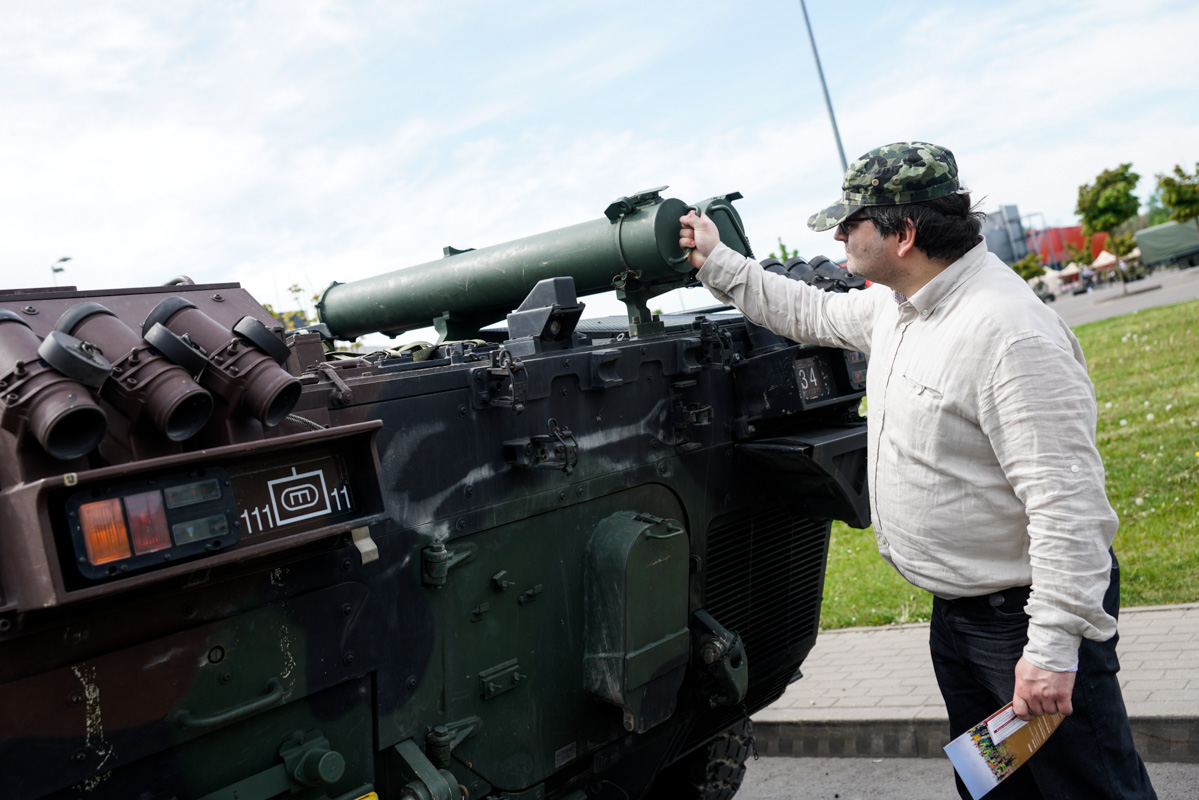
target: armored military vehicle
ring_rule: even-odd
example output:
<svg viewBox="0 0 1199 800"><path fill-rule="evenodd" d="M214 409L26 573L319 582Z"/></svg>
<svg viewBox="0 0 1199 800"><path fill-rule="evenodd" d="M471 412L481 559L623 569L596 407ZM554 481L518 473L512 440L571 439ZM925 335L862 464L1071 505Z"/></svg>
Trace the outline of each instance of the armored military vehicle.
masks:
<svg viewBox="0 0 1199 800"><path fill-rule="evenodd" d="M289 333L239 285L191 283L107 291L13 290L0 293L0 782L8 800L83 798L163 800L570 798L729 797L737 790L752 743L750 717L793 681L817 634L830 519L867 524L864 426L856 411L866 380L863 354L787 342L724 308L663 317L650 311L653 296L696 281L676 241L685 203L654 190L621 198L590 222L328 289L320 302L321 325ZM442 333L437 344L356 353L336 345L366 332L396 333L432 325ZM751 252L730 194L694 205L714 219L730 247ZM853 286L843 269L794 260L767 268L840 292ZM582 319L581 295L614 290L628 307L628 319Z"/></svg>
<svg viewBox="0 0 1199 800"><path fill-rule="evenodd" d="M1174 263L1180 270L1199 265L1199 221L1192 220L1184 223L1179 223L1171 220L1133 233L1141 253L1141 259L1145 265L1165 265Z"/></svg>

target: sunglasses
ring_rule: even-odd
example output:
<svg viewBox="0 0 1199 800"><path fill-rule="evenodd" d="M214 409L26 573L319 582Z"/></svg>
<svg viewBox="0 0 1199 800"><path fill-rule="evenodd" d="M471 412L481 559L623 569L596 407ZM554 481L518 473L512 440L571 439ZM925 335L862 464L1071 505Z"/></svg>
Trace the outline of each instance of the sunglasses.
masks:
<svg viewBox="0 0 1199 800"><path fill-rule="evenodd" d="M856 225L869 219L867 215L863 213L845 220L838 224L837 228L842 235L848 236L852 230Z"/></svg>

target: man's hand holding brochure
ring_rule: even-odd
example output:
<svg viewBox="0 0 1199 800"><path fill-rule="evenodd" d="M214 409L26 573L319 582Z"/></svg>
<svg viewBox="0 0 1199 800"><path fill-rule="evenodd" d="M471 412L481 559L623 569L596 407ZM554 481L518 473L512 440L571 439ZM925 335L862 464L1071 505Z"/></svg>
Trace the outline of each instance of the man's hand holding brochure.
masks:
<svg viewBox="0 0 1199 800"><path fill-rule="evenodd" d="M945 751L973 797L977 800L996 786L1029 759L1053 732L1064 718L1063 714L1057 713L1034 717L1027 721L1018 718L1009 703L998 711L947 745Z"/></svg>

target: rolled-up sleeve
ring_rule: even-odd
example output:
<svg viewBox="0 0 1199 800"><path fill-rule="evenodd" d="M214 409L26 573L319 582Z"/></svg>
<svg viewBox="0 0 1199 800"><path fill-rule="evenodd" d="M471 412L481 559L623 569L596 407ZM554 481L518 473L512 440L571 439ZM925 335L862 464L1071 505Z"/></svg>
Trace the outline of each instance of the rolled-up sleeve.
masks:
<svg viewBox="0 0 1199 800"><path fill-rule="evenodd" d="M798 281L766 271L757 263L720 244L710 254L697 277L719 301L736 306L749 320L793 341L825 345L869 353L871 334L879 300L890 302L889 292L880 287L846 293L825 292Z"/></svg>

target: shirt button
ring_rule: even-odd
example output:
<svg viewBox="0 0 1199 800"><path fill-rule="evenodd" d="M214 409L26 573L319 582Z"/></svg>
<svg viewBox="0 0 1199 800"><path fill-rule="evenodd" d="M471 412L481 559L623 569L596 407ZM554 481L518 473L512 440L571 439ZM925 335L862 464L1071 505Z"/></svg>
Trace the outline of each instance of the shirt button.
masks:
<svg viewBox="0 0 1199 800"><path fill-rule="evenodd" d="M920 314L922 318L926 318L929 316L929 312L927 309L922 311L921 310Z"/></svg>
<svg viewBox="0 0 1199 800"><path fill-rule="evenodd" d="M1071 465L1070 470L1073 474L1079 472L1080 468L1078 465Z"/></svg>

